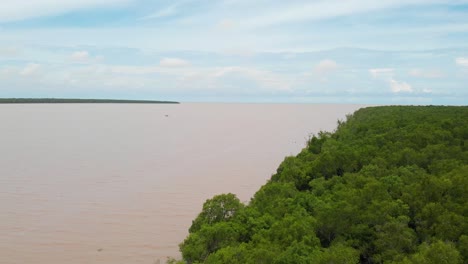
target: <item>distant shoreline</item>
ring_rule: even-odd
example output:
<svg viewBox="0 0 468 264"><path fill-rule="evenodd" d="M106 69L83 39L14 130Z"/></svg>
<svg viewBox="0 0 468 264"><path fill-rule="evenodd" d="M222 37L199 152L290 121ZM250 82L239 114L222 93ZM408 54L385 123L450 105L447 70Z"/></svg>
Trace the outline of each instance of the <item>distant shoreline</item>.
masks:
<svg viewBox="0 0 468 264"><path fill-rule="evenodd" d="M0 104L37 104L58 103L69 104L67 103L75 104L79 103L104 104L106 103L111 104L111 103L118 104L179 104L179 102L171 101L165 101L143 100L130 100L108 99L73 99L51 98L0 98Z"/></svg>

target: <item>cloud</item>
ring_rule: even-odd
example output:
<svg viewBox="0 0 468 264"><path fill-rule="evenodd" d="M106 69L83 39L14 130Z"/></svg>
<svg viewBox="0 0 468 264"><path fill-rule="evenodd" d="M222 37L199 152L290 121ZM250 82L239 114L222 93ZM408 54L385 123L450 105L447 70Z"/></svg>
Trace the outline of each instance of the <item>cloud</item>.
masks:
<svg viewBox="0 0 468 264"><path fill-rule="evenodd" d="M293 91L289 89L292 82L287 80L283 74L255 68L238 66L218 67L198 67L190 66L181 68L173 67L163 67L156 65L138 66L134 65L92 64L60 64L59 68L57 64L45 64L31 63L23 67L5 66L0 66L0 79L3 84L13 84L17 87L32 89L39 83L46 89L52 91L57 89L64 92L105 92L112 95L120 91L133 91L143 94L172 94L172 96L188 95L193 96L211 95L214 93L218 95L257 96L264 94L268 95L289 94Z"/></svg>
<svg viewBox="0 0 468 264"><path fill-rule="evenodd" d="M377 68L373 69L369 69L369 73L371 74L374 79L380 79L386 82L389 86L392 92L395 93L405 92L409 93L413 92L413 89L411 85L405 82L395 80L394 76L395 72L396 71L392 68Z"/></svg>
<svg viewBox="0 0 468 264"><path fill-rule="evenodd" d="M439 101L441 95L449 95L459 101L466 96L463 89L466 67L457 68L455 62L456 57L467 57L467 49L416 51L374 51L355 49L336 49L306 53L296 52L261 52L247 58L219 52L206 52L184 51L161 52L153 49L133 49L100 45L96 47L75 45L72 49L68 46L43 47L20 44L21 53L18 57L0 60L0 82L3 86L18 87L22 86L30 93L34 93L39 85L46 89L61 91L65 94L77 91L87 91L91 94L103 94L114 95L117 90L124 91L144 97L151 93L156 95L163 90L175 98L188 96L202 100L203 96L226 95L238 96L236 100L262 100L272 95L281 96L281 100L293 102L295 96L318 96L326 95L337 101L344 98L374 96L379 103L388 102L391 98L424 96ZM411 74L421 76L430 76L437 69L442 69L447 76L453 77L442 82L435 79L414 79ZM82 63L81 61L92 61L97 54L105 54L106 60L98 63ZM25 70L27 62L33 62L41 66L36 69L32 66ZM26 77L19 73L30 74L36 70L36 75ZM317 75L315 71L332 73L328 75ZM182 64L173 62L182 59ZM187 65L184 67L176 67L176 65Z"/></svg>
<svg viewBox="0 0 468 264"><path fill-rule="evenodd" d="M18 73L23 76L30 76L36 74L40 69L40 64L34 63L29 63Z"/></svg>
<svg viewBox="0 0 468 264"><path fill-rule="evenodd" d="M16 1L0 0L0 22L5 22L16 21L39 17L43 16L63 14L69 12L86 9L99 7L120 6L125 5L133 0L82 0L78 1L74 0L40 0Z"/></svg>
<svg viewBox="0 0 468 264"><path fill-rule="evenodd" d="M409 92L409 93L413 92L413 90L412 86L405 82L400 82L393 79L390 79L389 81L392 92L396 93L405 92Z"/></svg>
<svg viewBox="0 0 468 264"><path fill-rule="evenodd" d="M77 51L73 53L72 53L70 57L72 60L77 61L85 61L90 59L90 56L88 51Z"/></svg>
<svg viewBox="0 0 468 264"><path fill-rule="evenodd" d="M432 93L432 89L431 89L426 88L421 91L424 93L428 93L426 94Z"/></svg>
<svg viewBox="0 0 468 264"><path fill-rule="evenodd" d="M390 68L376 68L374 69L369 69L369 73L371 74L373 78L388 78L394 75L394 69Z"/></svg>
<svg viewBox="0 0 468 264"><path fill-rule="evenodd" d="M160 66L163 67L185 67L190 65L191 64L187 61L182 59L176 58L164 58L160 60Z"/></svg>
<svg viewBox="0 0 468 264"><path fill-rule="evenodd" d="M177 9L178 5L176 4L177 5L172 5L148 15L141 18L139 19L143 20L154 19L172 16L178 13L178 11Z"/></svg>
<svg viewBox="0 0 468 264"><path fill-rule="evenodd" d="M119 65L113 66L106 65L104 66L101 65L96 68L96 70L105 73L121 74L126 75L142 75L147 74L160 73L164 72L160 67L156 66L122 66L124 65L117 66Z"/></svg>
<svg viewBox="0 0 468 264"><path fill-rule="evenodd" d="M235 24L233 20L229 19L224 19L220 21L219 21L217 25L217 28L223 30L229 30L233 28L234 28Z"/></svg>
<svg viewBox="0 0 468 264"><path fill-rule="evenodd" d="M264 8L262 15L257 15L250 19L245 19L243 22L244 25L252 27L261 27L272 26L280 24L327 19L344 16L364 13L393 8L402 7L412 5L425 5L443 2L439 0L382 0L378 1L370 0L348 0L346 1L338 0L320 1L294 1L295 4L280 5L276 5L272 8ZM450 3L457 3L457 1L450 1Z"/></svg>
<svg viewBox="0 0 468 264"><path fill-rule="evenodd" d="M460 66L464 67L468 67L468 58L463 57L459 57L455 59L455 63Z"/></svg>
<svg viewBox="0 0 468 264"><path fill-rule="evenodd" d="M407 73L411 76L421 78L440 78L444 77L444 73L439 70L430 70L416 69L412 69Z"/></svg>
<svg viewBox="0 0 468 264"><path fill-rule="evenodd" d="M328 74L333 72L337 70L339 66L338 65L335 61L327 59L319 62L314 68L314 72L318 74Z"/></svg>
<svg viewBox="0 0 468 264"><path fill-rule="evenodd" d="M297 53L289 52L287 53L286 53L281 57L286 60L293 59L297 57Z"/></svg>
<svg viewBox="0 0 468 264"><path fill-rule="evenodd" d="M251 58L255 55L256 55L255 51L251 50L247 48L237 48L233 49L228 49L222 52L225 54L231 56L237 56L247 58Z"/></svg>
<svg viewBox="0 0 468 264"><path fill-rule="evenodd" d="M12 76L17 74L17 69L13 68L15 67L7 66L3 66L5 67L0 67L0 77L6 77L8 78Z"/></svg>
<svg viewBox="0 0 468 264"><path fill-rule="evenodd" d="M94 56L96 57L91 56L89 52L84 50L80 51L73 52L70 56L69 59L75 63L87 64L91 63L95 63L100 61L104 59L103 58L102 56Z"/></svg>
<svg viewBox="0 0 468 264"><path fill-rule="evenodd" d="M279 75L266 70L262 70L254 68L242 67L223 67L215 72L214 76L218 78L224 76L231 74L236 74L243 75L253 80L257 83L264 89L278 91L291 91L290 83L285 80Z"/></svg>
<svg viewBox="0 0 468 264"><path fill-rule="evenodd" d="M0 47L0 57L12 57L16 56L20 53L18 49L14 47Z"/></svg>

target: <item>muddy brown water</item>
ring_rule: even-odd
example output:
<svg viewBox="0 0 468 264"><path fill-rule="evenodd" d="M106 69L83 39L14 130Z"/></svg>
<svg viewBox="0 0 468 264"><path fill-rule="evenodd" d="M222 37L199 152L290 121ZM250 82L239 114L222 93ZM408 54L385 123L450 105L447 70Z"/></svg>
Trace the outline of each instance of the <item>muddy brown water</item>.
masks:
<svg viewBox="0 0 468 264"><path fill-rule="evenodd" d="M243 201L247 202L257 189L269 179L285 156L297 154L304 146L308 136L321 130L334 130L336 121L359 109L362 105L266 104L210 104L184 103L179 105L140 105L108 104L0 105L0 264L65 264L140 263L144 264L163 263L167 256L179 258L178 245L185 238L192 220L199 212L204 201L216 194L233 192Z"/></svg>

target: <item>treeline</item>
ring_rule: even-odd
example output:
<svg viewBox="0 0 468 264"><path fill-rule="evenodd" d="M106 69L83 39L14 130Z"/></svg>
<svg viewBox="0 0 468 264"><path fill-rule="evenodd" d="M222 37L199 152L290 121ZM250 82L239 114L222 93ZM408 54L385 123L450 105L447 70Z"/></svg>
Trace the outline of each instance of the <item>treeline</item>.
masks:
<svg viewBox="0 0 468 264"><path fill-rule="evenodd" d="M46 104L61 103L108 103L131 104L178 104L178 102L168 101L139 100L129 100L107 99L71 99L49 98L0 98L0 104L38 104L42 103Z"/></svg>
<svg viewBox="0 0 468 264"><path fill-rule="evenodd" d="M260 188L248 205L244 205L232 194L222 194L206 201L201 212L190 227L189 235L180 246L183 259L180 263L390 263L398 264L419 263L449 264L468 263L468 107L417 106L390 106L364 108L347 117L346 122L339 121L335 133L322 132L310 138L306 147L295 157L287 157L266 185Z"/></svg>

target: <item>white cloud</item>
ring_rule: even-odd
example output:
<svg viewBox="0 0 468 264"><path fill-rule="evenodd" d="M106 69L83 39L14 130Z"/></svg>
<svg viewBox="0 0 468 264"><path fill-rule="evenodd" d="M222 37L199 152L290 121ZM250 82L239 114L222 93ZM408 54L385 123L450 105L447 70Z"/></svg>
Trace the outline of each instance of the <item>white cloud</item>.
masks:
<svg viewBox="0 0 468 264"><path fill-rule="evenodd" d="M413 89L411 85L405 82L395 80L394 77L395 70L391 68L377 68L373 69L369 69L369 73L373 76L372 77L376 79L380 79L386 82L389 86L392 92L396 93L405 92L409 92L409 93L413 92Z"/></svg>
<svg viewBox="0 0 468 264"><path fill-rule="evenodd" d="M297 57L297 53L288 52L290 53L286 53L283 55L283 59L287 60L296 58Z"/></svg>
<svg viewBox="0 0 468 264"><path fill-rule="evenodd" d="M0 81L5 84L12 83L19 87L30 89L38 82L48 89L55 89L81 91L105 91L111 93L119 90L126 91L136 89L143 93L147 92L180 93L186 94L203 93L209 94L214 92L218 94L232 95L269 94L290 94L291 80L286 80L287 76L266 70L254 68L233 66L229 67L196 67L190 66L181 68L173 67L162 67L158 65L141 66L127 65L93 64L66 64L60 67L56 65L31 63L24 67L8 66L0 66Z"/></svg>
<svg viewBox="0 0 468 264"><path fill-rule="evenodd" d="M456 64L463 67L468 67L468 58L463 57L459 57L455 59Z"/></svg>
<svg viewBox="0 0 468 264"><path fill-rule="evenodd" d="M160 66L165 67L185 67L190 65L191 64L187 61L182 59L176 58L164 58L160 60Z"/></svg>
<svg viewBox="0 0 468 264"><path fill-rule="evenodd" d="M371 74L373 78L390 78L394 73L394 69L390 68L376 68L374 69L369 69L369 73Z"/></svg>
<svg viewBox="0 0 468 264"><path fill-rule="evenodd" d="M30 76L36 74L40 69L40 64L34 63L29 63L18 73L23 76Z"/></svg>
<svg viewBox="0 0 468 264"><path fill-rule="evenodd" d="M405 92L413 92L413 90L412 86L405 82L400 82L393 79L389 79L391 80L389 81L392 92L396 93Z"/></svg>
<svg viewBox="0 0 468 264"><path fill-rule="evenodd" d="M172 5L157 11L153 13L148 15L141 18L142 20L155 19L159 18L172 16L178 13L177 9L178 5Z"/></svg>
<svg viewBox="0 0 468 264"><path fill-rule="evenodd" d="M108 72L116 74L133 75L142 75L146 74L159 73L163 72L160 67L156 66L109 66L105 65L107 66L99 66L98 69L99 70L103 72Z"/></svg>
<svg viewBox="0 0 468 264"><path fill-rule="evenodd" d="M429 89L425 88L424 90L423 88L423 93L432 93L432 89Z"/></svg>
<svg viewBox="0 0 468 264"><path fill-rule="evenodd" d="M11 57L16 56L20 53L18 49L14 47L0 47L0 57Z"/></svg>
<svg viewBox="0 0 468 264"><path fill-rule="evenodd" d="M213 78L219 78L231 75L236 74L250 78L256 82L264 89L279 91L291 91L290 83L285 80L280 76L269 71L252 68L244 67L222 67L210 72L209 75Z"/></svg>
<svg viewBox="0 0 468 264"><path fill-rule="evenodd" d="M96 63L102 61L104 57L100 56L91 56L89 52L84 50L81 51L77 51L72 53L69 58L71 61L75 63L86 64Z"/></svg>
<svg viewBox="0 0 468 264"><path fill-rule="evenodd" d="M85 61L90 59L90 56L88 51L77 51L73 53L72 53L70 57L72 60L77 61Z"/></svg>
<svg viewBox="0 0 468 264"><path fill-rule="evenodd" d="M217 22L221 19L210 14L192 16L193 23L184 24L179 20L171 22L170 26L132 26L124 25L120 26L86 27L38 27L15 29L5 28L0 34L0 43L29 43L40 46L76 46L111 47L117 45L124 47L143 49L149 49L166 52L181 50L220 52L230 49L244 48L257 52L266 51L305 52L337 48L345 46L354 46L363 48L392 50L397 49L409 49L419 45L422 37L433 34L429 32L421 33L419 29L410 34L403 33L414 27L401 28L384 25L373 25L370 30L359 30L355 27L340 27L339 29L327 30L327 26L323 28L316 24L309 32L299 33L295 31L290 33L285 29L280 28L269 31L247 31L240 25L245 15L239 14L240 18L236 18L235 29L213 32ZM440 41L429 42L424 48L445 48L446 44L435 44L444 43L443 38L439 38ZM457 40L452 45L465 45ZM464 26L468 33L468 23ZM149 36L165 36L156 38ZM372 41L363 41L370 38ZM434 27L425 27L431 29Z"/></svg>
<svg viewBox="0 0 468 264"><path fill-rule="evenodd" d="M187 2L182 0L172 1L143 1L148 17L163 17L174 16L170 24L160 25L150 24L154 21L132 21L131 17L141 15L141 5L128 5L125 16L131 19L115 20L115 16L103 17L102 21L92 26L80 27L78 23L60 23L60 17L56 21L59 26L51 26L43 23L40 27L32 24L22 27L4 27L0 37L0 43L30 43L40 46L89 46L98 47L119 45L123 47L140 48L149 48L162 51L189 50L216 51L242 47L258 51L311 51L348 46L364 48L401 50L422 47L426 49L445 48L448 42L442 37L438 37L432 41L424 41L424 37L441 32L449 33L452 27L456 27L457 32L468 32L468 24L460 19L445 23L434 23L425 27L414 25L401 26L375 21L364 19L359 26L340 27L335 23L307 23L308 20L327 19L339 15L352 15L361 16L364 11L381 12L384 16L385 9L414 4L434 3L434 0L391 0L374 1L366 0L354 0L340 1L336 0L252 1L241 0L205 1L197 1L197 8L182 7L178 2ZM138 0L22 0L16 1L0 0L0 22L9 16L25 16L24 18L59 14L85 8L92 8L98 5L113 8L113 2L124 3ZM292 22L306 22L298 28L290 27L273 27L269 30L250 30L257 22L261 25L273 25ZM229 18L235 21L235 29L224 32L214 32L213 28L221 21L220 26L232 29L232 22ZM459 39L450 42L450 46L463 46ZM418 45L422 40L426 45ZM390 10L391 16L395 10ZM164 36L155 38L149 36Z"/></svg>
<svg viewBox="0 0 468 264"><path fill-rule="evenodd" d="M235 25L234 21L230 19L224 19L220 21L219 21L217 25L217 28L224 30L228 30L232 29Z"/></svg>
<svg viewBox="0 0 468 264"><path fill-rule="evenodd" d="M327 59L319 62L314 68L314 72L318 74L328 74L337 70L339 66L338 65L335 61Z"/></svg>
<svg viewBox="0 0 468 264"><path fill-rule="evenodd" d="M439 70L430 70L416 69L412 69L407 73L411 76L421 78L440 78L444 77L444 73Z"/></svg>
<svg viewBox="0 0 468 264"><path fill-rule="evenodd" d="M17 72L18 72L16 68L9 66L5 66L7 67L1 67L0 70L0 77L6 77L8 78L12 76L17 74Z"/></svg>
<svg viewBox="0 0 468 264"><path fill-rule="evenodd" d="M263 15L257 15L249 19L245 19L243 22L244 25L250 27L258 27L271 26L280 24L316 20L320 20L343 16L363 13L381 10L390 8L394 8L412 5L421 5L437 3L442 3L442 0L381 0L377 1L373 0L349 0L345 1L339 0L320 0L318 1L294 1L297 3L292 5L289 1L287 5L276 5L271 8L263 8Z"/></svg>
<svg viewBox="0 0 468 264"><path fill-rule="evenodd" d="M250 58L254 56L256 53L256 52L250 49L246 48L237 48L233 49L228 49L222 52L225 54L231 56L237 56L246 58Z"/></svg>
<svg viewBox="0 0 468 264"><path fill-rule="evenodd" d="M16 1L4 0L0 0L0 22L16 21L44 16L61 14L77 10L99 7L110 6L116 6L123 5L132 1L133 0L79 0L81 1L73 0L30 0L26 1L22 0Z"/></svg>

